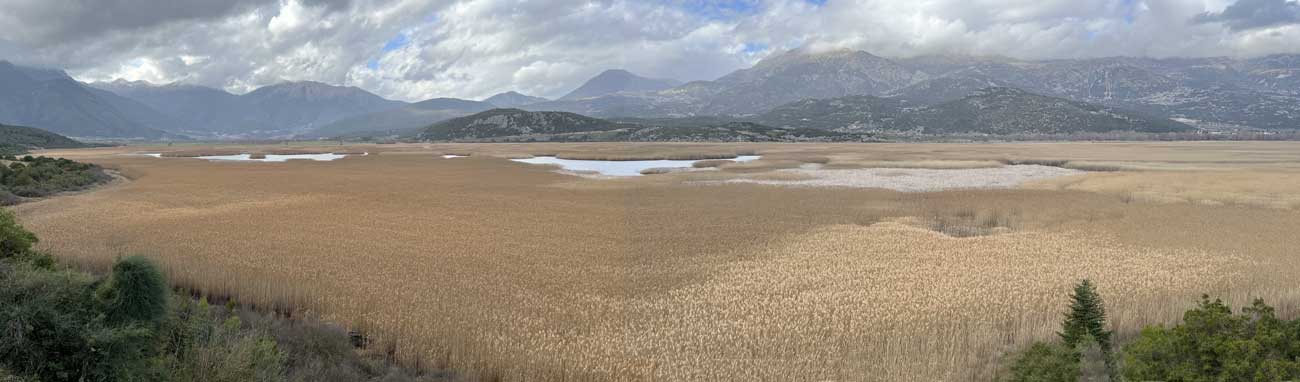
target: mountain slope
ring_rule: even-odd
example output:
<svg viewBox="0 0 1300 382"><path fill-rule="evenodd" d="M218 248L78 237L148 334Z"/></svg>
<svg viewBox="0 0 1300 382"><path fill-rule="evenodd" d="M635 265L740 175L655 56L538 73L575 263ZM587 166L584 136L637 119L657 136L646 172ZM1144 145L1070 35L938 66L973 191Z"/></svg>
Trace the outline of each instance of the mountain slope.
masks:
<svg viewBox="0 0 1300 382"><path fill-rule="evenodd" d="M239 96L218 89L200 86L180 84L155 85L142 81L130 81L119 80L111 82L96 82L89 85L139 102L166 115L176 122L170 130L182 133L197 135L214 135L239 134L243 132L268 128L262 124L254 124L235 122L241 120Z"/></svg>
<svg viewBox="0 0 1300 382"><path fill-rule="evenodd" d="M624 92L643 92L663 90L677 86L680 82L669 79L657 79L642 77L622 69L615 69L605 71L590 79L581 86L560 98L560 100L577 100Z"/></svg>
<svg viewBox="0 0 1300 382"><path fill-rule="evenodd" d="M10 155L26 153L30 150L45 149L91 147L86 144L61 135L35 128L19 126L12 126L0 124L0 154Z"/></svg>
<svg viewBox="0 0 1300 382"><path fill-rule="evenodd" d="M961 99L921 109L908 114L907 118L925 134L1053 134L1099 133L1120 131L1129 132L1162 133L1195 131L1192 127L1172 120L1150 117L1133 112L1105 106L1034 94L1015 88L996 87L978 91Z"/></svg>
<svg viewBox="0 0 1300 382"><path fill-rule="evenodd" d="M1218 57L1202 58L1169 58L1165 59L1118 57L1075 60L1024 61L1002 58L935 56L916 57L899 61L912 68L932 71L932 75L973 77L994 85L1020 88L1035 93L1144 112L1159 116L1195 121L1202 126L1228 125L1260 129L1294 129L1300 126L1300 69L1300 55L1277 55L1245 60ZM918 98L932 96L931 100L949 98L956 92L943 95L921 92L912 92L902 98Z"/></svg>
<svg viewBox="0 0 1300 382"><path fill-rule="evenodd" d="M489 103L497 107L504 108L511 108L548 101L546 98L529 96L513 91L500 93L483 100L483 102Z"/></svg>
<svg viewBox="0 0 1300 382"><path fill-rule="evenodd" d="M485 102L473 101L450 98L436 98L411 104L395 109L365 114L344 119L328 124L304 134L307 137L333 137L372 133L379 134L394 134L399 135L440 121L472 114L492 109L495 105Z"/></svg>
<svg viewBox="0 0 1300 382"><path fill-rule="evenodd" d="M786 142L809 141L862 141L870 138L865 135L810 129L790 129L769 127L757 123L709 118L667 119L662 120L646 119L611 121L564 112L533 112L516 109L495 109L481 113L433 124L413 136L417 139L427 141L531 142L536 141L566 142L579 141L668 142Z"/></svg>
<svg viewBox="0 0 1300 382"><path fill-rule="evenodd" d="M825 52L811 52L800 48L761 61L753 67L736 71L715 81L697 81L658 91L624 92L583 99L565 99L526 106L531 110L560 110L606 117L675 117L699 115L726 115L730 116L759 114L779 105L807 98L831 98L852 95L880 95L891 90L925 79L926 75L865 52L844 50Z"/></svg>
<svg viewBox="0 0 1300 382"><path fill-rule="evenodd" d="M516 109L495 109L472 115L439 122L427 127L415 135L419 140L468 140L512 136L541 135L612 130L621 127L617 123L567 112L533 112Z"/></svg>
<svg viewBox="0 0 1300 382"><path fill-rule="evenodd" d="M239 97L240 108L244 115L244 122L262 125L273 131L287 133L298 133L310 130L348 117L385 110L395 109L407 104L402 102L388 100L355 87L336 86L310 81L289 82L263 87Z"/></svg>
<svg viewBox="0 0 1300 382"><path fill-rule="evenodd" d="M1019 89L1003 87L990 87L975 91L960 99L930 106L915 107L899 99L868 96L853 96L829 99L808 99L780 106L756 118L757 122L778 127L814 129L859 133L876 133L881 132L932 135L975 134L1010 135L1074 134L1122 131L1129 132L1162 133L1194 131L1193 127L1170 120L1106 106L1035 94Z"/></svg>
<svg viewBox="0 0 1300 382"><path fill-rule="evenodd" d="M850 96L841 98L823 99L806 99L777 107L755 118L758 122L770 126L792 128L803 128L851 132L874 131L894 131L909 128L904 126L904 104L901 100L871 96Z"/></svg>
<svg viewBox="0 0 1300 382"><path fill-rule="evenodd" d="M803 50L794 50L784 54L761 61L752 68L740 70L714 81L724 89L710 97L709 103L698 113L706 115L729 115L761 113L775 106L802 99L813 98L832 98L853 95L880 95L924 78L924 75L901 66L889 60L860 51L842 50L819 53L814 53Z"/></svg>
<svg viewBox="0 0 1300 382"><path fill-rule="evenodd" d="M41 126L52 132L70 136L93 138L162 138L165 134L159 129L167 118L145 106L131 100L84 86L61 71L21 67L5 61L0 62L0 122L18 125Z"/></svg>
<svg viewBox="0 0 1300 382"><path fill-rule="evenodd" d="M112 92L159 110L174 121L169 130L199 137L230 138L284 137L303 133L346 118L375 112L395 109L407 105L403 102L388 100L355 87L336 86L310 81L282 83L263 87L243 95L236 95L217 89L199 86L177 84L155 85L144 82L115 81L108 83L97 83L92 85L106 92Z"/></svg>

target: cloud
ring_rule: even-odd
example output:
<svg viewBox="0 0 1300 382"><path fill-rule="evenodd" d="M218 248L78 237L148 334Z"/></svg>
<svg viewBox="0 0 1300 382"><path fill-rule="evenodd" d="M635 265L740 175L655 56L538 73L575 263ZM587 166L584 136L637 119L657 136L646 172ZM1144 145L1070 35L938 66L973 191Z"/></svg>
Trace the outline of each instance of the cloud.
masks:
<svg viewBox="0 0 1300 382"><path fill-rule="evenodd" d="M1196 16L1193 20L1198 23L1223 23L1233 30L1239 31L1291 24L1300 24L1300 4L1292 0L1239 0L1220 12L1207 12Z"/></svg>
<svg viewBox="0 0 1300 382"><path fill-rule="evenodd" d="M693 80L711 79L750 65L768 55L801 46L863 49L879 55L962 54L999 55L1035 59L1111 56L1253 56L1276 53L1300 53L1295 1L1243 0L1229 4L1221 0L611 0L101 0L0 0L0 58L28 64L65 68L78 79L95 80L126 79L199 84L241 92L282 81L309 80L360 87L386 97L411 101L437 97L481 98L507 90L552 97L566 93L604 69L621 68L646 76Z"/></svg>

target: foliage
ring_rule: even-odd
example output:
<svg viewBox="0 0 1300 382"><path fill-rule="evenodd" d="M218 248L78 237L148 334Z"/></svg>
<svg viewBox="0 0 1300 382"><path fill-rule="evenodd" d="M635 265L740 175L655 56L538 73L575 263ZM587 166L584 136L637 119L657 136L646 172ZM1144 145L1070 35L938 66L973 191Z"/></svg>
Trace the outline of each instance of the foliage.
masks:
<svg viewBox="0 0 1300 382"><path fill-rule="evenodd" d="M7 166L0 166L0 189L18 196L29 197L40 197L63 191L78 190L111 179L98 167L91 164L77 162L63 158L35 157L28 155L19 160L10 162Z"/></svg>
<svg viewBox="0 0 1300 382"><path fill-rule="evenodd" d="M162 275L151 261L138 256L118 260L105 280L70 270L56 270L50 256L25 248L0 262L0 382L129 381L200 381L231 382L413 380L416 376L392 365L389 359L362 359L349 342L346 332L318 321L299 319L291 321L227 307L211 307L207 301L173 297ZM6 211L0 212L0 232L36 239L13 220L11 214Z"/></svg>
<svg viewBox="0 0 1300 382"><path fill-rule="evenodd" d="M1050 343L1036 342L1016 358L1010 367L1010 376L1007 381L1016 382L1055 382L1076 381L1080 373L1079 354L1073 349L1061 343Z"/></svg>
<svg viewBox="0 0 1300 382"><path fill-rule="evenodd" d="M108 318L111 322L122 323L136 323L154 326L164 318L167 312L167 300L169 293L166 283L161 273L151 261L139 256L132 256L119 261L114 265L110 278L97 289L97 297L103 305Z"/></svg>
<svg viewBox="0 0 1300 382"><path fill-rule="evenodd" d="M210 307L205 300L194 303L189 300L179 300L175 307L177 314L170 316L160 334L164 348L163 355L157 359L159 370L163 370L166 380L178 382L195 381L232 382L254 381L259 382L284 380L286 373L286 355L271 337L257 331L245 328L238 317L225 315L223 309Z"/></svg>
<svg viewBox="0 0 1300 382"><path fill-rule="evenodd" d="M1070 348L1075 349L1088 346L1089 341L1095 341L1099 348L1106 367L1107 374L1111 376L1110 380L1117 380L1117 371L1112 353L1111 332L1106 330L1105 323L1106 317L1104 303L1090 280L1085 279L1078 284L1070 297L1071 303L1070 308L1062 325L1062 332L1058 333L1065 345Z"/></svg>
<svg viewBox="0 0 1300 382"><path fill-rule="evenodd" d="M1170 328L1155 326L1144 329L1138 339L1124 349L1124 376L1129 380L1161 380L1190 382L1211 381L1270 381L1293 380L1300 378L1300 320L1286 321L1275 317L1273 308L1258 299L1235 316L1229 307L1220 300L1211 301L1205 295L1197 308L1186 312L1182 323Z"/></svg>
<svg viewBox="0 0 1300 382"><path fill-rule="evenodd" d="M98 313L92 297L94 280L88 276L69 272L51 272L36 270L29 267L18 266L12 271L0 276L0 322L6 330L0 332L0 365L19 375L35 376L44 381L73 381L94 371L86 370L86 365L98 364L96 355L90 350L90 337L105 328L96 319Z"/></svg>
<svg viewBox="0 0 1300 382"><path fill-rule="evenodd" d="M1070 297L1070 307L1062 324L1059 343L1047 343L1037 342L1014 359L1010 368L1012 381L1077 381L1081 376L1104 377L1098 379L1118 381L1118 374L1111 348L1111 332L1106 329L1104 302L1091 281L1086 279L1076 285Z"/></svg>
<svg viewBox="0 0 1300 382"><path fill-rule="evenodd" d="M0 259L4 259L25 254L31 252L31 246L38 242L38 238L33 234L22 227L16 220L16 218L12 212L8 210L0 210Z"/></svg>

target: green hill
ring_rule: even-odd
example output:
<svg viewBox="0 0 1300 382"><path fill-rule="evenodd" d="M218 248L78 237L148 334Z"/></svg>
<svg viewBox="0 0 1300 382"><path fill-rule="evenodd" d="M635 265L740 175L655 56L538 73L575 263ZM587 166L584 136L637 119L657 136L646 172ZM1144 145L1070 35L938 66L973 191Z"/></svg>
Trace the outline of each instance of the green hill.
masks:
<svg viewBox="0 0 1300 382"><path fill-rule="evenodd" d="M0 155L11 155L24 154L33 149L78 148L91 146L61 135L35 128L19 126L12 126L0 124Z"/></svg>
<svg viewBox="0 0 1300 382"><path fill-rule="evenodd" d="M565 112L533 112L516 109L495 109L484 112L436 123L420 131L414 138L424 141L528 142L533 141L567 142L580 141L667 142L788 142L811 141L861 141L870 139L866 135L804 128L777 128L751 122L712 117L703 117L668 119L625 119L612 121Z"/></svg>

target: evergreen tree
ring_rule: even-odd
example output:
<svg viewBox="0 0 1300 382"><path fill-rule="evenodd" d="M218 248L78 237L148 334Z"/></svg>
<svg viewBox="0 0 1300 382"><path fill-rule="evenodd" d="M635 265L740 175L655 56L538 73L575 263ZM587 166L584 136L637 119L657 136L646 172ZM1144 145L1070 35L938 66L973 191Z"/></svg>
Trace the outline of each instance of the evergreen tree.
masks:
<svg viewBox="0 0 1300 382"><path fill-rule="evenodd" d="M1072 349L1086 348L1089 342L1095 342L1099 347L1105 366L1107 374L1113 382L1118 380L1118 370L1113 357L1111 338L1111 332L1106 330L1104 302L1090 281L1086 279L1078 283L1070 297L1071 301L1070 307L1062 324L1062 332L1058 333L1065 345Z"/></svg>

